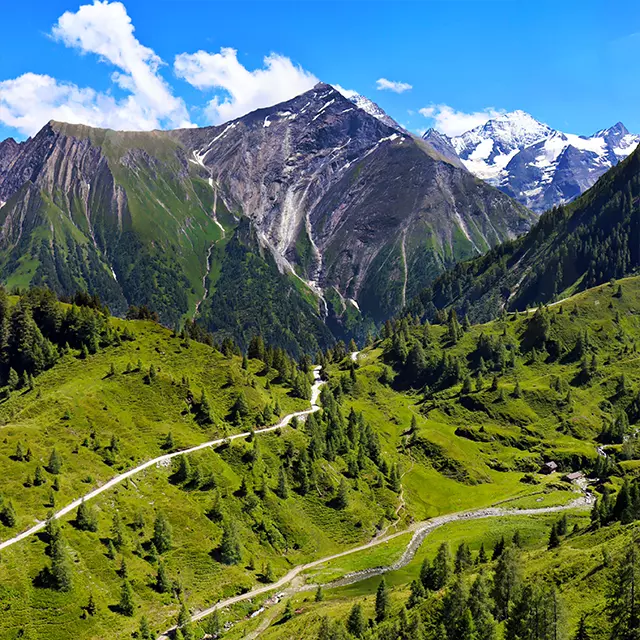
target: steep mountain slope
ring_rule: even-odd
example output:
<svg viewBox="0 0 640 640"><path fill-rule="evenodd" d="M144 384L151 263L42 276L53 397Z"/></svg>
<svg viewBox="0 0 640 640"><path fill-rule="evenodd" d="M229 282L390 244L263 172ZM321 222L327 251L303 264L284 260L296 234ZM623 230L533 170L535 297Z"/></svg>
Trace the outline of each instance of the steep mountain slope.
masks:
<svg viewBox="0 0 640 640"><path fill-rule="evenodd" d="M392 118L377 104L365 96L357 94L347 98L359 108L378 119L385 124L404 133L409 133Z"/></svg>
<svg viewBox="0 0 640 640"><path fill-rule="evenodd" d="M451 139L437 133L444 148L452 147L468 170L513 197L534 211L540 213L553 206L571 201L593 185L600 176L630 154L640 142L640 136L629 133L622 123L586 137L563 133L535 120L532 116L522 111L515 111L501 115L470 131ZM434 140L434 134L429 130L423 137L430 141Z"/></svg>
<svg viewBox="0 0 640 640"><path fill-rule="evenodd" d="M25 142L1 164L8 165L0 182L0 200L6 202L1 210L0 259L3 280L10 285L45 284L58 293L69 294L80 288L99 294L114 312L122 313L129 304L147 304L159 312L168 323L179 319L192 305L201 281L208 246L221 234L210 214L214 196L205 180L190 176L185 151L163 133L118 133L75 125L50 123L33 138Z"/></svg>
<svg viewBox="0 0 640 640"><path fill-rule="evenodd" d="M341 300L352 298L364 313L379 321L401 306L421 282L427 281L460 258L481 253L503 239L516 236L527 228L533 218L530 213L452 164L426 144L389 127L360 110L329 85L319 84L312 90L288 102L253 113L219 127L172 132L186 148L192 149L194 162L203 166L232 207L252 219L263 242L273 249L285 267L289 264L315 291L336 292Z"/></svg>
<svg viewBox="0 0 640 640"><path fill-rule="evenodd" d="M328 314L333 318L363 314L378 322L399 309L419 288L460 259L474 256L528 229L534 217L529 211L448 161L426 143L401 132L365 112L328 85L320 85L288 102L254 112L221 126L165 132L131 133L52 123L22 145L7 140L0 150L0 212L0 273L8 285L45 284L59 293L69 294L80 288L99 294L117 314L129 304L148 304L170 324L191 313L221 336L232 334L245 345L252 333L271 325L274 338L296 351L326 347L334 338L319 321ZM255 278L237 279L240 245L260 262ZM278 293L271 304L260 306L260 288ZM293 315L301 317L303 330L291 332ZM234 232L241 218L249 220L253 228Z"/></svg>
<svg viewBox="0 0 640 640"><path fill-rule="evenodd" d="M433 315L436 309L452 305L473 319L481 321L497 316L502 310L522 310L528 306L551 302L575 291L579 291L611 279L634 273L640 266L640 148L631 156L602 176L594 186L569 205L555 208L543 215L537 225L523 237L498 247L478 259L460 264L437 280L431 287L421 293L411 310Z"/></svg>

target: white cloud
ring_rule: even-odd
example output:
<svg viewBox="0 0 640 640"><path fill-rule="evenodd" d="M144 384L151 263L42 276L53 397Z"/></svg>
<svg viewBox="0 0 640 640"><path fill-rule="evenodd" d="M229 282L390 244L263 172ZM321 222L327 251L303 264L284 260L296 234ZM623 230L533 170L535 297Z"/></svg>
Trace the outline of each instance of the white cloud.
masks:
<svg viewBox="0 0 640 640"><path fill-rule="evenodd" d="M97 0L91 5L83 5L74 13L65 11L52 30L52 36L66 45L78 49L83 53L93 53L119 69L110 76L122 91L129 93L119 100L111 95L58 80L50 76L27 73L14 79L0 81L0 121L30 136L51 119L118 129L148 130L152 128L190 126L187 110L182 100L174 96L168 84L159 76L158 69L163 63L153 50L141 44L134 36L134 28L123 4Z"/></svg>
<svg viewBox="0 0 640 640"><path fill-rule="evenodd" d="M347 89L338 84L332 84L333 88L335 89L345 97L345 98L350 99L356 96L360 95L357 91L349 89Z"/></svg>
<svg viewBox="0 0 640 640"><path fill-rule="evenodd" d="M397 93L402 93L412 89L412 85L404 82L391 81L385 78L379 78L376 82L376 86L377 90L388 90Z"/></svg>
<svg viewBox="0 0 640 640"><path fill-rule="evenodd" d="M319 81L313 74L296 65L287 57L273 53L264 58L264 67L250 71L238 61L236 49L231 48L222 48L219 53L210 53L201 50L193 54L183 53L176 56L174 66L175 73L192 85L202 90L209 89L222 90L227 94L221 98L217 95L208 104L205 111L211 123L217 124L236 118L256 109L268 106L290 99L314 86Z"/></svg>
<svg viewBox="0 0 640 640"><path fill-rule="evenodd" d="M489 107L477 112L467 113L457 110L445 104L438 104L420 109L419 113L425 117L434 120L434 128L443 133L451 137L458 136L476 127L486 123L489 120L498 116L504 112L493 107Z"/></svg>

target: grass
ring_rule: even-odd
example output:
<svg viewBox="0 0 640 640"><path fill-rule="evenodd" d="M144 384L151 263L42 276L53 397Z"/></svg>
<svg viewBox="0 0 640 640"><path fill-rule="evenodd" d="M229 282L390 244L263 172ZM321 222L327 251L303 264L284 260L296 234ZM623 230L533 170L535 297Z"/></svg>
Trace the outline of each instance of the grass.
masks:
<svg viewBox="0 0 640 640"><path fill-rule="evenodd" d="M179 601L152 588L157 568L148 554L155 513L165 513L174 528L173 547L162 560L193 611L260 584L268 562L277 577L297 565L363 544L394 519L399 497L366 477L349 481L349 508L337 510L319 489L299 496L292 482L287 499L276 496L278 475L289 448L298 449L307 441L304 427L257 437L261 456L253 463L254 443L243 440L189 456L189 462L216 481L204 490L174 482L172 468L151 468L94 501L99 521L98 533L77 531L70 516L62 525L74 561L74 589L67 595L37 586L37 575L47 564L45 539L35 536L6 550L0 559L0 599L7 605L0 626L0 639L47 629L48 638L129 638L143 612L157 632L174 622ZM536 473L541 460L556 458L565 469L581 465L587 471L595 459L600 428L626 400L616 395L618 377L625 372L630 390L640 383L634 341L640 338L640 320L634 312L640 299L640 279L623 280L623 298L615 298L607 285L552 308L554 335L568 344L587 327L600 364L597 374L587 384L575 381L579 363L566 356L555 361L523 355L499 377L504 399L488 387L462 395L459 383L426 395L397 379L391 385L381 382L385 364L384 343L365 349L359 356L355 387L341 398L343 413L355 408L380 437L385 460L399 465L405 504L399 511L398 532L415 522L446 513L470 510L497 504L510 510L565 505L577 496L568 483ZM52 477L45 471L46 485L26 488L23 483L56 447L63 457L60 491L53 494L59 507L122 470L162 453L161 445L169 430L180 449L252 425L266 404L280 403L282 414L308 406L254 360L245 371L238 357L227 358L207 346L192 342L188 346L154 323L134 322L135 339L82 360L72 353L37 379L34 391L13 393L0 407L0 468L3 496L15 504L19 523L11 530L0 525L2 540L47 515ZM552 575L566 602L571 626L592 601L599 617L609 568L601 566L603 549L623 550L635 528L615 525L597 532L585 531L589 516L584 512L570 512L570 528L577 523L581 532L567 536L558 551L546 551L550 528L559 515L509 516L454 522L430 533L409 565L387 575L396 608L407 598L407 584L417 576L423 558L432 558L441 542L448 541L453 549L464 540L476 555L481 543L490 551L500 537L521 533L526 575ZM313 603L313 593L302 593L292 598L300 613L287 623L276 615L264 638L310 638L323 614L345 617L355 600L363 600L369 616L378 578L328 591L325 603ZM520 341L530 315L521 314L468 330L456 345L447 345L444 327L430 327L432 349L437 359L446 351L468 362L480 332ZM410 534L404 534L385 544L329 562L307 573L308 580L326 582L356 570L391 564L401 554ZM224 612L225 620L238 621L227 635L237 639L262 624L260 616L244 621L263 600L259 599ZM225 522L233 522L241 542L242 564L223 566L218 551ZM122 580L116 571L125 556L137 604L133 619L115 612ZM204 387L215 415L214 425L201 426L187 406L189 388L196 400ZM113 561L106 556L112 518L118 510L126 527L126 545ZM345 459L315 462L316 482L337 485L346 470ZM250 407L244 426L228 424L229 411L241 389ZM348 359L328 365L329 384L335 389L350 364ZM550 376L560 376L571 386L572 401L550 388ZM18 441L33 451L31 463L12 460ZM80 617L90 592L99 606L95 617ZM115 461L106 459L105 451L113 435L121 443ZM143 374L152 363L159 372L155 381L147 385ZM619 468L636 474L637 460L625 460ZM123 373L129 364L141 359L142 371ZM141 512L146 523L140 531L132 526ZM247 496L238 492L244 477L250 489ZM517 379L523 392L519 399L512 394ZM622 478L614 476L609 485L619 488ZM83 446L93 431L96 445ZM621 448L609 450L613 457L623 456ZM260 496L264 476L268 491ZM106 375L113 363L116 375Z"/></svg>
<svg viewBox="0 0 640 640"><path fill-rule="evenodd" d="M202 608L260 583L268 562L277 577L292 567L368 541L395 506L396 494L364 482L350 493L349 507L339 511L317 491L301 496L291 489L286 500L277 496L278 473L289 440L296 448L306 439L302 430L289 429L256 436L260 453L256 463L249 462L255 445L244 439L189 455L190 464L212 482L196 490L173 479L174 466L151 467L90 502L99 520L97 533L78 531L73 524L75 513L63 518L62 531L73 560L74 588L67 594L38 586L38 576L48 564L46 536L34 536L5 550L0 559L0 596L6 614L0 622L0 638L12 638L17 629L27 634L46 628L49 638L129 638L143 612L157 632L170 625L178 610L178 601L153 589L157 567L148 553L155 514L164 513L173 527L173 547L162 557L168 572L192 608ZM18 518L15 528L0 526L0 539L6 539L48 515L52 495L57 509L126 469L165 452L161 445L170 431L178 449L252 427L265 405L279 403L282 415L308 407L308 401L292 398L289 388L277 382L275 369L264 375L262 362L252 360L244 371L240 357L225 357L211 347L192 341L187 344L154 323L111 320L115 324L128 323L136 339L82 359L72 352L38 378L33 391L15 392L0 406L0 471L3 475L2 496L14 504ZM233 567L222 564L218 553L224 522L232 522L241 543L243 562ZM45 466L54 446L63 459L59 491L51 491L53 475L45 471L45 485L25 488L26 477L33 477L37 465ZM124 556L137 603L134 618L122 617L116 609L123 577L117 573ZM214 425L201 426L187 406L188 388L198 400L204 387L214 415ZM126 543L115 560L107 558L112 519L117 511L124 522ZM242 390L250 408L243 425L228 423L229 410ZM341 476L337 462L317 464L317 472L337 483ZM29 462L11 459L19 442L33 454ZM99 610L95 616L82 617L90 592ZM112 462L106 454L113 435L119 440L119 451ZM149 384L143 377L152 363L158 374ZM249 495L238 494L243 478L247 479ZM140 530L133 526L141 514L146 525ZM130 362L135 370L139 358L143 368L124 374ZM266 495L254 495L265 481ZM108 375L112 363L116 374Z"/></svg>

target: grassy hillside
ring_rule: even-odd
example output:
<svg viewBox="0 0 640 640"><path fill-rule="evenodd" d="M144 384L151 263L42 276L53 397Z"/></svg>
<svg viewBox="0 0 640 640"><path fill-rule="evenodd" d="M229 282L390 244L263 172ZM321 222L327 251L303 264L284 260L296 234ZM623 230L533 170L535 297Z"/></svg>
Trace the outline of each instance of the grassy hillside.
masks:
<svg viewBox="0 0 640 640"><path fill-rule="evenodd" d="M316 638L324 615L344 619L355 602L364 601L364 618L370 618L379 576L334 589L331 582L352 572L398 561L412 534L403 532L434 516L498 505L504 509L533 509L568 504L582 493L559 476L577 469L601 479L594 487L601 505L635 474L640 453L636 443L637 410L640 279L631 278L581 293L565 303L534 312L509 314L492 323L473 326L452 314L437 326L405 320L392 324L354 360L341 343L319 357L327 380L321 395L322 411L282 429L229 442L146 469L87 503L85 513L72 512L41 532L1 551L0 594L4 607L0 638L39 637L46 628L47 638L127 638L138 632L143 616L155 634L214 603L273 581L295 566L398 533L386 542L306 571L289 588L295 614L283 621L285 602L268 601L266 611L244 621L273 594L252 598L186 629L192 639L214 629L220 620L234 623L224 636L247 637L259 626L266 637ZM0 540L5 540L126 469L170 451L277 422L276 416L307 407L310 381L308 358L298 365L254 339L243 359L229 341L217 348L172 333L150 321L116 320L95 309L81 312L101 329L91 351L81 338L34 375L6 371L0 444L3 501ZM542 576L540 594L553 582L562 599L567 630L573 630L585 610L594 604L593 628L606 629L603 592L635 525L615 523L617 510L609 508L601 529L591 530L588 510L571 510L558 547L547 552L550 533L561 514L511 515L452 522L430 533L409 563L386 575L391 603L387 621L373 626L371 638L398 637L404 603L426 557L431 563L442 541L468 544L474 564L482 544L489 555L502 535L509 542L518 529L522 575ZM7 353L17 368L18 357L11 349L24 305L30 303L37 326L57 345L74 315L37 293L8 301ZM454 580L422 597L413 610L421 610L427 638L438 637L446 595L471 586L479 567L466 567L462 587ZM312 590L297 592L304 583L326 583L324 601L315 603ZM542 462L556 461L559 471L549 476L537 473ZM52 307L63 314L56 332L48 324ZM484 567L489 583L500 561L496 559ZM612 553L611 565L602 566L602 549ZM498 637L506 637L506 622L498 622Z"/></svg>
<svg viewBox="0 0 640 640"><path fill-rule="evenodd" d="M470 326L452 316L441 325L425 326L404 321L386 328L386 337L363 351L358 358L355 387L344 404L361 409L388 449L396 449L406 503L398 529L415 519L497 503L505 509L527 509L566 504L576 497L576 486L560 481L561 474L578 469L597 479L591 486L601 505L604 494L615 495L624 480L636 477L639 454L636 437L638 373L640 278L629 278L593 289L539 312L509 314L492 323ZM471 548L472 566L463 571L462 589L468 592L481 568L491 589L499 562L490 558L495 545L503 536L508 546L517 530L518 590L529 600L545 605L556 596L561 608L556 638L573 638L584 615L589 638L610 638L607 595L621 572L620 564L636 537L637 525L614 522L600 528L592 526L589 511L571 509L558 546L548 550L551 529L559 522L560 514L514 515L446 524L429 535L409 564L385 575L391 602L387 621L376 624L374 604L381 577L373 577L345 587L331 588L330 582L353 571L389 565L400 558L408 540L402 536L368 551L333 561L307 573L308 582L327 583L324 601L316 603L313 591L290 592L291 605L267 603L267 611L253 619L241 620L247 611L225 611L223 619L242 618L225 637L244 638L260 628L260 638L469 638L450 628L445 611L457 588L454 573L445 589L428 592L414 608L405 609L411 591L410 582L419 578L424 559L433 562L441 543L447 542L453 556L462 542ZM514 596L507 621L495 620L497 638L547 638L550 626L538 635L516 635L514 619L527 608ZM361 637L324 620L347 622L354 604L362 604L367 629ZM330 365L333 380L347 379L350 364ZM555 460L560 471L548 476L537 473L542 462ZM481 544L489 555L487 563L476 564ZM424 636L415 629L415 620L419 610ZM525 590L526 585L537 585L532 593Z"/></svg>
<svg viewBox="0 0 640 640"><path fill-rule="evenodd" d="M339 451L330 460L305 457L308 438L297 424L283 430L238 440L175 459L174 464L152 466L88 503L90 527L74 511L61 520L61 541L72 578L69 590L61 589L54 578L55 562L51 528L1 551L0 597L5 615L0 627L1 638L39 636L45 628L49 638L128 638L144 614L156 632L171 625L183 601L197 609L284 573L289 567L368 540L395 509L398 496L382 483L347 481L341 472L347 465ZM276 423L282 415L308 407L309 374L297 368L282 351L254 344L260 359L235 356L228 342L219 349L174 334L151 321L125 321L96 314L104 325L100 344L92 354L86 346L63 348L51 367L13 385L10 373L1 404L0 468L4 479L0 486L0 541L4 541L116 475L153 457L231 434ZM170 548L163 552L153 548L156 519L166 519L172 531ZM133 589L134 615L124 615L118 605L124 581ZM373 473L374 463L363 457L363 480ZM163 590L156 584L161 565L167 576ZM8 305L16 309L28 301L13 298ZM65 316L71 307L50 303ZM37 295L32 303L36 318L40 308ZM345 503L340 503L341 478L344 482ZM15 313L7 310L13 327Z"/></svg>

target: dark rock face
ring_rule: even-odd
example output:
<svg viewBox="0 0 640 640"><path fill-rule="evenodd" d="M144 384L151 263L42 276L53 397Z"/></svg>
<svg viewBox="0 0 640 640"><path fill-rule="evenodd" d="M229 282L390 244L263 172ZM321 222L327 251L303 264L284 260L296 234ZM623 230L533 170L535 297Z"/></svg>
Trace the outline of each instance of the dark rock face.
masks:
<svg viewBox="0 0 640 640"><path fill-rule="evenodd" d="M530 213L487 185L476 180L456 162L454 167L438 149L394 128L358 108L329 85L319 84L312 90L288 102L256 112L219 127L173 132L184 145L192 150L194 162L201 163L238 209L255 223L263 240L280 256L298 268L305 278L323 289L335 287L342 297L355 300L371 315L380 320L399 308L410 292L460 258L470 257L526 230L533 219Z"/></svg>

